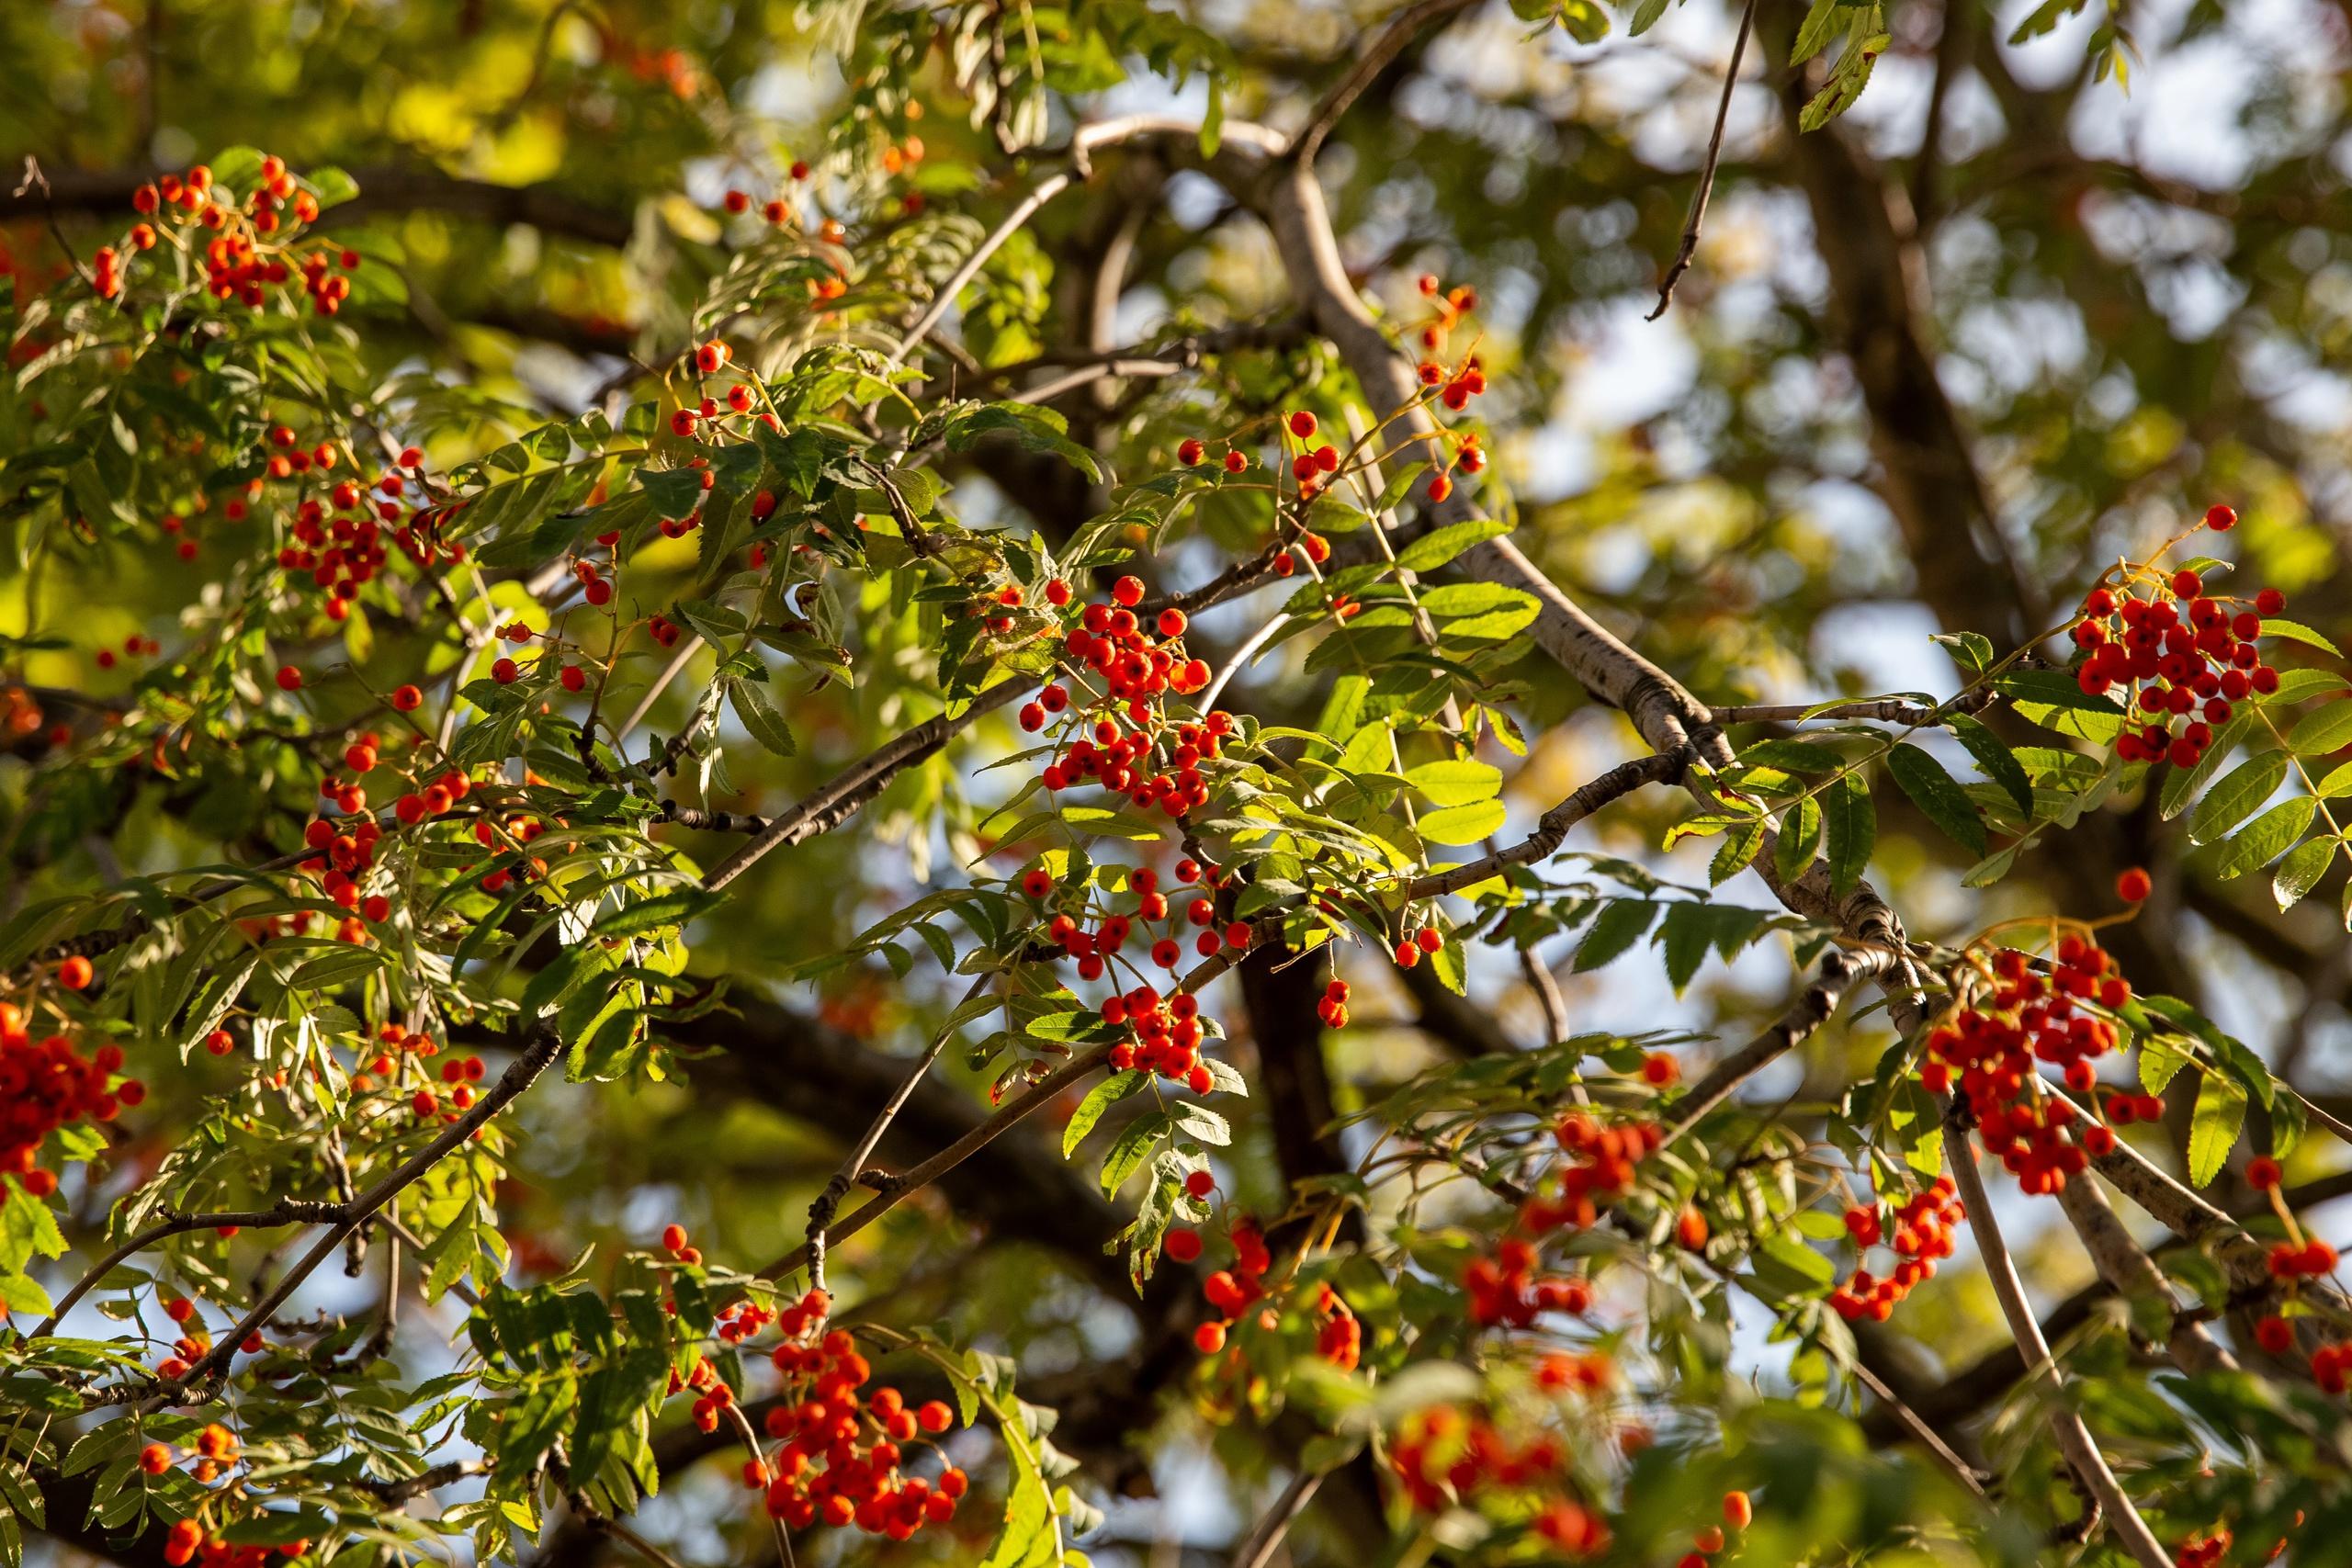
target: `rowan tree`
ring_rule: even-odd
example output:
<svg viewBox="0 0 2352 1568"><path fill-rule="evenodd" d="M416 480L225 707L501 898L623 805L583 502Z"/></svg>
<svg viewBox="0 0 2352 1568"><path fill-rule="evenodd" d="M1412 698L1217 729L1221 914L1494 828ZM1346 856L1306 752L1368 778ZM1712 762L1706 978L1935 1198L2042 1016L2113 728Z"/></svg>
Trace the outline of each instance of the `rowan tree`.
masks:
<svg viewBox="0 0 2352 1568"><path fill-rule="evenodd" d="M0 14L9 377L0 387L0 1562L975 1562L1815 1564L2341 1562L2352 1517L2352 1325L2325 1205L2340 1196L2352 713L2342 558L2343 16L1866 3L1270 8L963 5L150 5Z"/></svg>

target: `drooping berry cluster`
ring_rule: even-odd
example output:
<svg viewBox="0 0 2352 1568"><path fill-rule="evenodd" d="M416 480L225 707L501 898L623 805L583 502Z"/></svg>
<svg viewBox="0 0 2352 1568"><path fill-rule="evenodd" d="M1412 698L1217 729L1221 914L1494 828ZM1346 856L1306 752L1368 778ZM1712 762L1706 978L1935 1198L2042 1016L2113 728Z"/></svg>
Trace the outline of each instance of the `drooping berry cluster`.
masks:
<svg viewBox="0 0 2352 1568"><path fill-rule="evenodd" d="M1883 1278L1860 1267L1831 1293L1828 1303L1843 1319L1887 1322L1894 1309L1921 1280L1934 1276L1939 1260L1953 1256L1955 1230L1966 1217L1951 1178L1939 1175L1930 1186L1910 1196L1896 1212L1893 1232L1884 1232L1880 1209L1874 1205L1852 1207L1844 1217L1845 1227L1857 1247L1865 1252L1883 1240L1900 1259L1893 1270Z"/></svg>
<svg viewBox="0 0 2352 1568"><path fill-rule="evenodd" d="M1212 676L1208 665L1186 653L1183 641L1190 619L1181 608L1162 608L1148 626L1136 612L1147 592L1142 581L1128 575L1114 582L1109 601L1085 604L1063 634L1063 649L1077 674L1078 698L1058 681L1050 682L1018 714L1023 728L1035 733L1052 724L1062 752L1041 771L1047 788L1058 791L1090 779L1147 810L1157 806L1169 817L1179 817L1208 798L1198 763L1216 757L1233 727L1230 716L1213 711L1198 723L1173 719L1163 709L1167 694L1189 695L1205 689ZM1046 604L1064 618L1073 596L1068 582L1056 579L1046 585ZM1004 609L1018 609L1024 596L1016 585L999 590L995 604Z"/></svg>
<svg viewBox="0 0 2352 1568"><path fill-rule="evenodd" d="M1585 1229L1596 1223L1601 1205L1629 1194L1636 1182L1639 1165L1663 1144L1663 1128L1646 1120L1609 1126L1578 1111L1563 1117L1555 1129L1555 1139L1566 1157L1556 1168L1557 1194L1548 1197L1539 1193L1521 1207L1521 1224L1538 1237L1560 1229Z"/></svg>
<svg viewBox="0 0 2352 1568"><path fill-rule="evenodd" d="M1506 1237L1498 1246L1494 1257L1475 1258L1465 1269L1464 1284L1468 1292L1470 1320L1482 1326L1524 1327L1532 1325L1540 1314L1555 1312L1579 1314L1590 1309L1593 1295L1590 1284L1581 1278L1557 1275L1539 1275L1537 1247L1519 1237Z"/></svg>
<svg viewBox="0 0 2352 1568"><path fill-rule="evenodd" d="M80 1121L110 1122L122 1107L141 1102L145 1088L139 1080L115 1077L124 1059L121 1048L108 1042L85 1058L63 1035L32 1039L24 1012L13 1003L0 1003L0 1174L10 1175L31 1196L45 1197L56 1190L56 1173L38 1164L40 1148L52 1132ZM75 955L61 964L60 983L90 983L89 960Z"/></svg>
<svg viewBox="0 0 2352 1568"><path fill-rule="evenodd" d="M1598 1554L1609 1546L1612 1534L1604 1517L1565 1490L1566 1454L1558 1436L1543 1430L1516 1442L1485 1409L1438 1405L1408 1414L1390 1440L1388 1464L1408 1503L1418 1511L1433 1514L1505 1495L1534 1494L1532 1529L1558 1552L1577 1557Z"/></svg>
<svg viewBox="0 0 2352 1568"><path fill-rule="evenodd" d="M2086 935L2069 933L2059 941L2048 976L2035 970L2030 954L2015 948L1998 948L1988 962L1990 985L1930 1032L1919 1077L1932 1093L1958 1090L1965 1099L1989 1152L1996 1154L2030 1193L2052 1193L2086 1168L2088 1157L2112 1147L2112 1132L2101 1124L2086 1129L2084 1143L2075 1141L2073 1107L2062 1100L2045 1102L2037 1062L2061 1067L2070 1089L2087 1094L2098 1085L2096 1060L2115 1047L2118 1035L2109 1013L2129 1002L2132 991L2106 952Z"/></svg>
<svg viewBox="0 0 2352 1568"><path fill-rule="evenodd" d="M315 220L320 209L315 196L300 187L281 159L270 154L262 159L254 189L241 200L216 183L211 169L199 164L180 175L165 175L133 191L131 206L143 219L130 227L121 246L100 247L93 261L93 286L101 298L119 299L125 288L130 255L153 250L164 238L145 218L211 231L202 249L207 290L215 298L261 310L300 271L302 291L318 315L334 316L350 294L349 274L362 264L357 252L323 246L298 252L294 231Z"/></svg>
<svg viewBox="0 0 2352 1568"><path fill-rule="evenodd" d="M2264 619L2282 613L2286 598L2275 588L2264 587L2250 598L2209 594L2202 573L2185 567L2167 574L2143 567L2115 589L2100 585L2087 595L2071 635L2083 657L2075 673L2082 690L2090 695L2119 694L2131 721L2116 743L2124 761L2168 761L2177 768L2194 767L2202 758L2217 728L2229 722L2238 703L2278 690L2278 672L2264 661L2256 645ZM2224 505L2209 511L2201 525L2220 531L2233 525L2236 514ZM2135 581L2146 590L2144 596L2131 591Z"/></svg>
<svg viewBox="0 0 2352 1568"><path fill-rule="evenodd" d="M782 1439L777 1450L746 1464L745 1483L764 1488L766 1511L795 1529L821 1521L906 1541L925 1525L951 1520L967 1484L962 1471L947 1467L933 1481L904 1473L905 1446L943 1434L955 1423L952 1410L937 1400L910 1409L897 1388L885 1385L861 1394L872 1370L845 1330L821 1331L830 1303L822 1292L812 1292L777 1319L785 1339L771 1354L771 1362L785 1380L786 1401L771 1409L763 1421L768 1438Z"/></svg>
<svg viewBox="0 0 2352 1568"><path fill-rule="evenodd" d="M1204 1355L1214 1355L1224 1349L1231 1324L1267 1295L1263 1280L1272 1262L1261 1231L1254 1221L1244 1216L1230 1227L1230 1239L1237 1255L1229 1268L1213 1272L1204 1283L1203 1295L1219 1317L1203 1322L1194 1331L1194 1345Z"/></svg>

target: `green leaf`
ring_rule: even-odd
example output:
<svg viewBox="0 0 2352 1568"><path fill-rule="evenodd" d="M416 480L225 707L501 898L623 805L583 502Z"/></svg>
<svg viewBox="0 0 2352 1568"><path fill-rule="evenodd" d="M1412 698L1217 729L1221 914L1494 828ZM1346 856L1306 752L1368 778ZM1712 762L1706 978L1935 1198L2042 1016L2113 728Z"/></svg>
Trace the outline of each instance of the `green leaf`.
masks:
<svg viewBox="0 0 2352 1568"><path fill-rule="evenodd" d="M1629 950L1649 929L1657 916L1658 906L1644 899L1616 899L1604 903L1574 954L1573 970L1581 974L1601 967Z"/></svg>
<svg viewBox="0 0 2352 1568"><path fill-rule="evenodd" d="M1140 1167L1174 1121L1168 1111L1155 1111L1135 1117L1123 1130L1105 1156L1100 1174L1101 1190L1106 1197L1114 1197Z"/></svg>
<svg viewBox="0 0 2352 1568"><path fill-rule="evenodd" d="M1867 784L1858 770L1823 790L1818 796L1823 817L1826 852L1831 874L1833 897L1843 898L1859 882L1872 852L1875 837L1875 816Z"/></svg>
<svg viewBox="0 0 2352 1568"><path fill-rule="evenodd" d="M1795 773L1825 773L1833 771L1842 763L1843 756L1833 748L1815 742L1789 739L1774 739L1759 742L1742 750L1736 760L1746 766L1770 768Z"/></svg>
<svg viewBox="0 0 2352 1568"><path fill-rule="evenodd" d="M797 748L784 714L763 682L750 681L733 681L729 683L729 697L735 713L753 739L772 753L784 757L795 755Z"/></svg>
<svg viewBox="0 0 2352 1568"><path fill-rule="evenodd" d="M2333 836L2312 838L2299 845L2281 861L2274 875L2273 893L2280 909L2290 908L2309 894L2325 874L2334 859L2338 842Z"/></svg>
<svg viewBox="0 0 2352 1568"><path fill-rule="evenodd" d="M2002 788L2018 806L2021 814L2030 822L2033 812L2032 786L2023 767L2012 752L1986 726L1971 716L1954 715L1947 718L1944 726L1963 744L1986 778Z"/></svg>
<svg viewBox="0 0 2352 1568"><path fill-rule="evenodd" d="M2261 621L2259 635L2303 643L2335 657L2343 651L2333 641L2312 627L2290 619L2278 618L2266 618Z"/></svg>
<svg viewBox="0 0 2352 1568"><path fill-rule="evenodd" d="M1498 793L1501 782L1500 771L1490 764L1464 759L1432 761L1408 770L1404 777L1440 808L1468 806L1492 798Z"/></svg>
<svg viewBox="0 0 2352 1568"><path fill-rule="evenodd" d="M1498 519L1475 519L1441 527L1410 543L1396 555L1397 568L1419 574L1441 568L1477 544L1510 533L1510 524Z"/></svg>
<svg viewBox="0 0 2352 1568"><path fill-rule="evenodd" d="M1905 792L1937 826L1976 856L1985 852L1985 829L1973 803L1939 761L1920 749L1908 743L1898 743L1886 757L1887 770Z"/></svg>
<svg viewBox="0 0 2352 1568"><path fill-rule="evenodd" d="M1759 817L1749 819L1742 826L1727 831L1710 864L1709 875L1711 886L1719 886L1746 868L1759 852L1769 824L1766 818Z"/></svg>
<svg viewBox="0 0 2352 1568"><path fill-rule="evenodd" d="M1454 807L1427 813L1419 817L1418 828L1421 837L1429 841L1449 845L1474 844L1498 829L1506 820L1507 811L1500 799L1489 799L1473 804Z"/></svg>
<svg viewBox="0 0 2352 1568"><path fill-rule="evenodd" d="M2193 1186L2200 1188L2210 1184L2224 1165L2242 1128L2247 1107L2247 1095L2234 1081L2219 1073L2208 1073L2201 1083L2192 1114L2188 1147L2188 1172Z"/></svg>
<svg viewBox="0 0 2352 1568"><path fill-rule="evenodd" d="M2299 755L2327 754L2352 746L2352 701L2339 699L2304 715L2290 731L2286 739L2287 749Z"/></svg>
<svg viewBox="0 0 2352 1568"><path fill-rule="evenodd" d="M1149 1080L1151 1075L1139 1070L1131 1069L1113 1074L1096 1085L1081 1101L1064 1130L1062 1149L1065 1159L1071 1156L1110 1106L1141 1089Z"/></svg>
<svg viewBox="0 0 2352 1568"><path fill-rule="evenodd" d="M2290 760L2285 752L2273 749L2246 760L2215 784L2202 798L2189 822L2189 838L2198 845L2220 840L2269 800L2289 772Z"/></svg>
<svg viewBox="0 0 2352 1568"><path fill-rule="evenodd" d="M2217 733L2196 765L2188 769L2169 768L2158 795L2162 819L2172 820L2188 808L2191 798L2218 771L2251 728L2256 719L2251 710L2241 710Z"/></svg>
<svg viewBox="0 0 2352 1568"><path fill-rule="evenodd" d="M681 889L643 898L606 914L596 921L593 929L599 937L628 937L680 926L720 902L718 896L697 889Z"/></svg>
<svg viewBox="0 0 2352 1568"><path fill-rule="evenodd" d="M1780 833L1775 845L1775 870L1782 885L1792 883L1803 877L1815 855L1822 830L1822 813L1818 803L1808 795L1782 814Z"/></svg>
<svg viewBox="0 0 2352 1568"><path fill-rule="evenodd" d="M2300 840L2314 818L2317 802L2309 795L2290 797L2262 815L2229 842L2213 871L2217 878L2227 880L2267 864Z"/></svg>

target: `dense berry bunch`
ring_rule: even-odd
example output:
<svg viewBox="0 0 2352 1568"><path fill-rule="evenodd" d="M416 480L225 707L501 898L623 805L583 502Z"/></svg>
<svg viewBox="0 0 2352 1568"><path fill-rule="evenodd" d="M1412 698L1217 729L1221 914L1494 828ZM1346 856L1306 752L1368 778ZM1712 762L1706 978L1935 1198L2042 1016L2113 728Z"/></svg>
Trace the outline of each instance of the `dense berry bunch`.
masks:
<svg viewBox="0 0 2352 1568"><path fill-rule="evenodd" d="M924 1526L951 1520L967 1485L962 1471L948 1467L933 1482L904 1473L905 1446L944 1434L953 1424L953 1412L936 1400L910 1409L897 1389L886 1385L862 1394L872 1370L845 1330L820 1334L829 1303L821 1292L813 1292L778 1319L786 1340L772 1352L771 1361L785 1380L785 1399L765 1416L765 1432L781 1445L745 1467L746 1483L764 1487L766 1512L792 1527L854 1524L863 1531L905 1541Z"/></svg>
<svg viewBox="0 0 2352 1568"><path fill-rule="evenodd" d="M1456 1506L1496 1500L1531 1509L1532 1530L1559 1553L1579 1557L1599 1553L1610 1544L1611 1531L1604 1517L1565 1490L1566 1456L1560 1439L1547 1431L1514 1442L1485 1411L1440 1404L1408 1415L1390 1442L1387 1461L1408 1500L1419 1512L1438 1514Z"/></svg>
<svg viewBox="0 0 2352 1568"><path fill-rule="evenodd" d="M1589 1309L1592 1302L1591 1284L1580 1278L1538 1274L1536 1247L1521 1238L1508 1236L1498 1245L1494 1257L1475 1258L1465 1271L1464 1283L1469 1295L1469 1314L1474 1324L1521 1327L1531 1325L1539 1314L1549 1312L1580 1314Z"/></svg>
<svg viewBox="0 0 2352 1568"><path fill-rule="evenodd" d="M1919 1077L1930 1092L1959 1091L1966 1100L1989 1152L1995 1153L2030 1192L2053 1192L2086 1167L2087 1156L2111 1146L2112 1133L2101 1125L2086 1130L2086 1142L2100 1145L2087 1150L2075 1139L2073 1108L2063 1101L2043 1101L2037 1062L2058 1066L2074 1090L2088 1094L2097 1085L2096 1060L2115 1047L2118 1035L2109 1013L2130 1002L2131 987L2113 969L2110 956L2086 935L2070 934L2060 940L2048 976L2037 972L2028 953L2013 948L1997 949L1989 962L1990 987L1931 1032Z"/></svg>
<svg viewBox="0 0 2352 1568"><path fill-rule="evenodd" d="M36 1042L31 1038L25 1015L15 1004L0 1003L0 1172L14 1177L20 1187L35 1197L45 1197L56 1189L56 1173L37 1164L40 1149L52 1131L83 1120L105 1122L143 1099L144 1088L138 1080L115 1078L124 1056L119 1047L108 1043L85 1058L62 1036L51 1035ZM75 956L60 966L77 965L82 985L88 984L89 961Z"/></svg>
<svg viewBox="0 0 2352 1568"><path fill-rule="evenodd" d="M1078 695L1056 680L1017 715L1023 729L1035 733L1052 727L1060 752L1041 770L1047 789L1060 791L1091 780L1137 807L1177 818L1206 802L1208 793L1199 764L1216 756L1233 727L1230 716L1214 711L1198 722L1175 719L1164 711L1167 694L1191 695L1207 688L1211 673L1205 662L1188 656L1182 641L1190 621L1182 609L1166 608L1147 623L1135 613L1146 592L1140 580L1125 576L1115 583L1109 602L1087 604L1063 635L1064 650L1077 677ZM1069 586L1056 580L1046 587L1047 603L1059 611L1070 602ZM1008 587L998 595L1001 606L1018 608L1021 590Z"/></svg>
<svg viewBox="0 0 2352 1568"><path fill-rule="evenodd" d="M1555 1128L1555 1138L1566 1156L1558 1167L1556 1196L1533 1198L1522 1208L1522 1224L1539 1236L1559 1229L1584 1229L1596 1222L1601 1206L1632 1191L1641 1163L1662 1145L1664 1129L1653 1122L1632 1122L1617 1126L1603 1125L1580 1111L1564 1117Z"/></svg>
<svg viewBox="0 0 2352 1568"><path fill-rule="evenodd" d="M1857 1247L1865 1250L1884 1241L1901 1260L1884 1278L1859 1267L1849 1280L1838 1286L1829 1298L1831 1308L1849 1322L1864 1318L1883 1323L1917 1283L1935 1275L1938 1260L1952 1257L1954 1230L1966 1217L1951 1177L1939 1175L1931 1186L1911 1196L1896 1212L1894 1228L1885 1233L1877 1206L1855 1206L1845 1214L1845 1226Z"/></svg>
<svg viewBox="0 0 2352 1568"><path fill-rule="evenodd" d="M122 246L102 246L93 259L93 287L101 297L113 299L124 293L130 255L153 250L161 243L200 247L208 291L216 299L264 310L300 273L301 289L317 314L334 316L351 294L348 274L362 264L358 254L351 250L296 244L296 231L318 218L318 198L300 186L282 161L272 154L262 159L253 189L241 199L216 183L211 169L202 164L135 189L131 205L143 220L130 226ZM171 233L160 233L150 218L164 223Z"/></svg>
<svg viewBox="0 0 2352 1568"><path fill-rule="evenodd" d="M2071 635L2084 655L2076 671L2081 689L2090 695L2120 694L2132 722L2116 742L2124 761L2169 761L2177 768L2193 767L2201 760L2216 728L2229 721L2238 703L2278 690L2278 672L2264 661L2256 646L2264 619L2280 615L2286 599L2276 588L2263 588L2249 599L2207 593L2202 573L2185 567L2167 575L2144 567L2134 573L2146 593L2099 586L2087 596ZM2204 526L2225 529L2236 521L2229 508L2216 506L2206 517Z"/></svg>

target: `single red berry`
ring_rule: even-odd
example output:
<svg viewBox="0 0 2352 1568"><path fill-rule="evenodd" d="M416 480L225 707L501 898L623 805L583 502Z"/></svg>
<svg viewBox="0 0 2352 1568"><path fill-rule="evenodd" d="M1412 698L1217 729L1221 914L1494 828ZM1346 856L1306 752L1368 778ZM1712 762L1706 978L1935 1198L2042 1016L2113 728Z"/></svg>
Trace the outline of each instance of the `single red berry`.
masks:
<svg viewBox="0 0 2352 1568"><path fill-rule="evenodd" d="M2146 899L2153 892L2153 882L2148 871L2133 866L2117 876L2116 890L2119 897L2127 903L2136 904Z"/></svg>
<svg viewBox="0 0 2352 1568"><path fill-rule="evenodd" d="M2205 527L2217 532L2227 531L2236 525L2238 515L2233 508L2225 504L2216 504L2209 509L2203 519Z"/></svg>
<svg viewBox="0 0 2352 1568"><path fill-rule="evenodd" d="M1169 1231L1163 1244L1163 1250L1169 1258L1179 1264L1189 1264L1196 1260L1202 1254L1202 1241L1197 1232L1182 1228Z"/></svg>
<svg viewBox="0 0 2352 1568"><path fill-rule="evenodd" d="M1316 434L1317 427L1317 416L1313 412L1302 410L1295 412L1288 416L1287 426L1293 435L1302 440L1309 439Z"/></svg>
<svg viewBox="0 0 2352 1568"><path fill-rule="evenodd" d="M2245 1179L2249 1186L2258 1190L2267 1191L2276 1189L2281 1181L2281 1169L2277 1160L2267 1156L2257 1156L2248 1161L2245 1172Z"/></svg>
<svg viewBox="0 0 2352 1568"><path fill-rule="evenodd" d="M275 677L276 682L281 690L290 692L300 689L304 682L301 673L295 666L286 665L278 668Z"/></svg>
<svg viewBox="0 0 2352 1568"><path fill-rule="evenodd" d="M1179 443L1177 453L1180 462L1186 466L1195 466L1202 462L1205 455L1205 446L1200 439L1188 437Z"/></svg>
<svg viewBox="0 0 2352 1568"><path fill-rule="evenodd" d="M1213 1320L1200 1324L1193 1332L1193 1342L1198 1351L1204 1355L1214 1355L1222 1350L1226 1343L1227 1326L1225 1323Z"/></svg>
<svg viewBox="0 0 2352 1568"><path fill-rule="evenodd" d="M64 959L58 967L57 978L60 985L67 990L79 991L87 987L93 981L94 972L90 959L75 953Z"/></svg>

